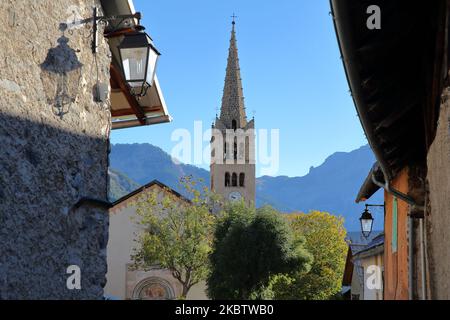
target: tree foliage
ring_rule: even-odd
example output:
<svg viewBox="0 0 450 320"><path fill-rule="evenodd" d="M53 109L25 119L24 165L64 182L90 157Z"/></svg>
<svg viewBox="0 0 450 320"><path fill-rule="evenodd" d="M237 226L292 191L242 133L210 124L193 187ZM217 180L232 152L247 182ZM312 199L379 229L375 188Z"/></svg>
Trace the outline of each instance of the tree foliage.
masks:
<svg viewBox="0 0 450 320"><path fill-rule="evenodd" d="M293 229L296 234L300 235L306 239L306 248L314 257L311 269L308 273L299 273L274 277L270 281L270 288L273 290L275 299L300 299L317 300L332 299L340 290L346 255L348 247L345 241L346 231L343 225L344 221L342 217L337 217L325 212L313 211L307 214L296 214L289 217Z"/></svg>
<svg viewBox="0 0 450 320"><path fill-rule="evenodd" d="M186 176L182 181L183 186L192 197L191 202L180 203L175 196L170 196L155 192L137 201L137 222L143 229L136 239L138 246L133 256L135 267L146 269L156 265L162 268L171 270L172 274L183 286L182 298L186 297L189 290L196 284L206 279L209 269L208 257L211 250L214 220L215 219L210 210L210 192L205 188L202 192L196 189L197 182Z"/></svg>
<svg viewBox="0 0 450 320"><path fill-rule="evenodd" d="M305 249L301 239L294 237L288 223L277 211L270 207L264 207L257 210L252 207L247 207L243 202L228 204L225 208L223 217L219 219L215 231L215 239L213 245L213 251L210 256L211 266L211 272L208 279L208 295L214 299L259 299L264 298L265 289L272 275L283 273L289 273L293 271L306 271L312 259L310 254Z"/></svg>

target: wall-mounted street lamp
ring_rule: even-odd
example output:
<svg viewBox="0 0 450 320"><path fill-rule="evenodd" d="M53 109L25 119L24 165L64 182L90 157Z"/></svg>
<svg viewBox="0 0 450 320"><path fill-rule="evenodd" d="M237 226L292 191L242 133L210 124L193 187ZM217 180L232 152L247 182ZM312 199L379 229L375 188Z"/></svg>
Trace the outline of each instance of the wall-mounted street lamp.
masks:
<svg viewBox="0 0 450 320"><path fill-rule="evenodd" d="M360 220L361 226L361 230L364 237L367 238L369 237L372 231L374 219L372 215L368 209L368 207L384 207L384 205L380 205L366 204L365 209L362 214L359 220Z"/></svg>
<svg viewBox="0 0 450 320"><path fill-rule="evenodd" d="M109 21L117 20L121 21L117 24L112 32L118 29L122 23L130 19L138 19L138 24L133 32L123 34L124 38L118 47L120 56L121 67L125 80L129 87L132 95L139 97L145 96L149 87L153 86L157 63L160 53L155 47L151 38L148 34L144 32L145 28L139 24L142 16L139 12L131 15L105 16L98 16L98 9L94 7L93 19L93 35L92 48L93 54L96 54L98 45L98 24L102 22L106 23Z"/></svg>
<svg viewBox="0 0 450 320"><path fill-rule="evenodd" d="M118 47L120 55L120 60L125 79L130 88L133 95L140 96L144 96L149 88L153 85L157 63L160 54L157 49L153 46L151 38L145 33L141 31L137 31L126 35L125 37Z"/></svg>

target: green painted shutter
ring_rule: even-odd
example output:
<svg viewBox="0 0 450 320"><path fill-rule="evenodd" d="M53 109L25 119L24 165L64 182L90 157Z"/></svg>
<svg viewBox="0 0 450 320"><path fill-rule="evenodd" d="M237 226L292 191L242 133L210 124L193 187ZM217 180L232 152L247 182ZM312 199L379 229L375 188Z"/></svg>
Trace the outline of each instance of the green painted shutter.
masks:
<svg viewBox="0 0 450 320"><path fill-rule="evenodd" d="M397 252L398 229L398 206L397 199L395 196L393 200L392 213L392 232L391 243L392 253Z"/></svg>

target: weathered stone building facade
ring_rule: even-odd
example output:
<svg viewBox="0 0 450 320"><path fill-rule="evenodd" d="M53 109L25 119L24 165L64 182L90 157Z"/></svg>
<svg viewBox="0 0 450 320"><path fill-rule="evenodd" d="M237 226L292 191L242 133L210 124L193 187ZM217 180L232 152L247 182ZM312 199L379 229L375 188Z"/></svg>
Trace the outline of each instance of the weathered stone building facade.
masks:
<svg viewBox="0 0 450 320"><path fill-rule="evenodd" d="M109 139L111 120L109 100L98 103L94 101L92 92L97 81L109 83L110 52L106 40L101 39L95 61L91 48L91 38L85 37L89 30L62 31L60 24L67 21L71 14L70 8L74 7L86 17L91 17L93 5L101 8L100 0L70 0L50 1L6 0L0 2L0 44L0 227L0 299L97 299L102 297L106 271L106 253L108 222L108 211L88 204L76 208L76 204L84 197L107 200L107 174ZM70 274L65 274L69 265L78 265L81 271L81 290L68 290L66 282Z"/></svg>
<svg viewBox="0 0 450 320"><path fill-rule="evenodd" d="M101 299L106 281L106 248L108 240L108 167L109 139L111 130L167 122L171 121L156 75L152 85L139 100L133 95L124 77L118 52L118 46L127 34L143 33L144 28L138 26L141 15L135 12L132 0L71 0L49 1L5 0L0 2L0 44L0 256L0 299ZM98 24L97 42L94 46L93 16L108 18L108 24Z"/></svg>
<svg viewBox="0 0 450 320"><path fill-rule="evenodd" d="M428 215L425 221L429 247L428 257L429 269L427 272L431 278L428 290L432 298L445 299L450 299L450 282L445 280L450 279L450 250L448 245L450 242L450 140L450 87L446 87L442 95L439 116L435 138L431 146L427 156L427 162L428 168L427 177L429 201Z"/></svg>

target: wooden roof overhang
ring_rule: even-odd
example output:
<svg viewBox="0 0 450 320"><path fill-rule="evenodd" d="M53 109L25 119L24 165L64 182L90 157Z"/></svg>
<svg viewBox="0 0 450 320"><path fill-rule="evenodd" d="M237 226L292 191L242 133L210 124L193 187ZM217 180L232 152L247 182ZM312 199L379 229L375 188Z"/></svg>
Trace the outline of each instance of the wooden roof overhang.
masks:
<svg viewBox="0 0 450 320"><path fill-rule="evenodd" d="M353 259L352 252L352 251L349 245L347 252L346 260L345 264L343 277L342 286L351 286L352 282L353 273L354 265L352 259Z"/></svg>
<svg viewBox="0 0 450 320"><path fill-rule="evenodd" d="M137 98L131 94L122 74L118 46L121 42L126 34L135 31L137 22L133 21L128 25L124 25L122 28L112 31L111 28L117 26L118 22L112 21L110 27L106 27L104 36L108 39L109 46L112 56L112 60L110 68L111 102L112 130L118 129L149 125L170 122L172 119L168 112L161 88L156 74L153 85L147 92L145 96ZM102 5L106 15L134 14L135 12L132 1L118 0L110 1L102 0Z"/></svg>
<svg viewBox="0 0 450 320"><path fill-rule="evenodd" d="M336 33L348 82L358 115L370 145L386 178L390 180L406 165L412 162L425 161L427 151L434 138L438 116L440 94L443 83L447 63L444 53L447 46L447 0L409 2L405 1L330 0ZM381 30L369 30L366 24L369 16L366 9L371 5L378 5L381 10Z"/></svg>
<svg viewBox="0 0 450 320"><path fill-rule="evenodd" d="M372 177L375 175L377 181L381 181L384 182L384 177L378 162L373 165L373 166L365 180L362 185L359 191L355 201L357 203L368 200L369 199L380 189L380 186L376 185L373 181Z"/></svg>

